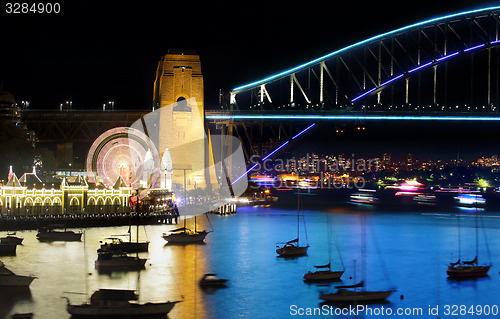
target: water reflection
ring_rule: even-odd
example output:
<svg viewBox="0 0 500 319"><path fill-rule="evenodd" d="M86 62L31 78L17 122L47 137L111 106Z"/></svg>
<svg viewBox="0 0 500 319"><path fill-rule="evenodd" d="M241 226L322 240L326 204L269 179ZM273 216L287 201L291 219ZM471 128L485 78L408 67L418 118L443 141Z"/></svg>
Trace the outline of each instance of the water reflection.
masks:
<svg viewBox="0 0 500 319"><path fill-rule="evenodd" d="M140 240L150 240L149 253L139 253L140 258L148 258L145 269L138 271L112 271L104 274L94 269L99 242L113 234L125 233L128 227L91 228L85 230L85 241L40 243L34 231L22 231L17 234L25 238L22 246L18 246L17 256L0 258L14 273L37 276L28 293L0 295L0 317L8 318L14 313L35 312L34 318L69 318L62 295L70 298L72 305L87 302L91 294L98 289L129 289L138 291L140 303L182 300L169 314L169 319L262 318L290 318L290 306L317 307L319 291L331 291L336 284L305 284L302 276L315 265L324 264L329 258L329 248L332 255L332 267L341 265L340 257L345 265L344 284L352 283L349 277L354 277L353 259L361 260L361 215L368 220L366 263L370 288L384 288L387 284L384 273L388 273L392 284L398 286L398 293L390 297L388 307L425 307L438 304L494 304L498 302L498 295L500 255L492 253L490 276L466 281L446 280L446 263L457 260L457 217L440 214L424 215L417 213L405 213L376 211L360 212L355 209L328 211L305 211L310 249L307 256L292 259L276 258L275 243L289 236L296 226L296 210L248 207L239 209L238 214L224 217L214 216L211 220L214 230L206 239L206 244L167 245L160 234L176 227L164 225L147 226ZM490 247L500 247L500 217L483 217ZM197 284L205 273L215 273L229 280L226 289L203 289ZM462 217L461 222L462 243L475 243L475 218ZM334 226L338 247L328 243L326 221ZM462 244L462 253L467 256L475 254L475 245ZM382 270L379 253L386 264ZM202 219L200 230L207 227ZM398 298L402 293L405 297L403 302ZM376 233L376 246L372 235Z"/></svg>
<svg viewBox="0 0 500 319"><path fill-rule="evenodd" d="M7 318L7 314L9 314L15 305L17 304L21 305L17 308L25 308L26 303L32 301L32 297L30 289L28 288L3 287L0 291L0 318Z"/></svg>

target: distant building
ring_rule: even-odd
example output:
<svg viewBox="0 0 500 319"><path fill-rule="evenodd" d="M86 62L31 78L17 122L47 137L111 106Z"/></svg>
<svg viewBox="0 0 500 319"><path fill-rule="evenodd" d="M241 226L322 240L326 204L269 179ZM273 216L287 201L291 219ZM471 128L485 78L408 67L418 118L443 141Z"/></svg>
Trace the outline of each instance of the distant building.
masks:
<svg viewBox="0 0 500 319"><path fill-rule="evenodd" d="M5 120L10 120L16 123L20 122L21 115L21 111L17 104L15 99L13 95L9 92L5 91L0 87L0 119Z"/></svg>
<svg viewBox="0 0 500 319"><path fill-rule="evenodd" d="M36 134L32 131L28 131L27 127L21 120L21 108L16 101L14 97L11 93L4 90L0 84L0 120L5 120L12 121L17 126L21 127L27 133L26 137L32 144L34 147L36 140ZM26 101L22 101L21 104L24 108L30 103Z"/></svg>

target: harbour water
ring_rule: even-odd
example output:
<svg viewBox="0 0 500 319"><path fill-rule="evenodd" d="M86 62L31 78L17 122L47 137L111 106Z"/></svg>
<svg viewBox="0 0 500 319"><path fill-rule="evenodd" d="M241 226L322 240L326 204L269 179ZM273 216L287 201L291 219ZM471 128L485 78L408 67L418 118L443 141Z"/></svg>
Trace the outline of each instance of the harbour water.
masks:
<svg viewBox="0 0 500 319"><path fill-rule="evenodd" d="M422 308L422 315L394 315L390 318L438 318L428 313L430 308L440 307L439 318L496 318L492 315L445 316L445 306L498 306L500 302L500 213L479 211L479 263L493 263L488 277L459 281L447 279L446 265L459 259L457 220L460 220L461 260L472 260L475 256L476 220L474 210L389 212L361 206L312 210L305 206L306 233L301 222L301 244L307 240L310 246L308 256L290 259L278 258L275 252L276 243L296 238L297 222L297 209L262 207L239 207L237 215L223 216L210 215L210 223L203 217L198 218L200 229L214 230L203 245L166 245L160 234L177 225L158 225L139 227L140 238L151 241L149 252L139 254L149 258L145 269L139 272L127 272L99 273L94 267L99 241L111 235L127 233L128 227L89 228L85 230L85 240L81 242L38 243L35 231L19 231L18 235L25 238L22 246L18 247L17 256L0 258L8 268L20 275L34 275L38 278L31 284L30 292L16 294L3 290L0 294L0 317L10 318L13 313L34 312L34 318L69 318L65 308L66 302L61 296L67 296L73 304L85 302L92 292L100 288L139 289L140 302L159 302L169 300L184 300L169 313L170 319L261 318L330 318L332 315L301 316L293 309L321 307L318 293L331 290L340 283L322 284L303 283L302 275L315 266L332 262L332 270L345 268L342 284L353 284L355 275L359 281L363 273L361 265L366 265L366 289L385 289L395 286L398 290L388 300L387 304L369 306L375 308ZM198 281L204 273L213 273L230 280L227 288L204 290L198 286ZM377 318L385 317L360 313L358 317ZM362 249L363 238L367 239L366 250ZM351 314L334 317L353 318Z"/></svg>

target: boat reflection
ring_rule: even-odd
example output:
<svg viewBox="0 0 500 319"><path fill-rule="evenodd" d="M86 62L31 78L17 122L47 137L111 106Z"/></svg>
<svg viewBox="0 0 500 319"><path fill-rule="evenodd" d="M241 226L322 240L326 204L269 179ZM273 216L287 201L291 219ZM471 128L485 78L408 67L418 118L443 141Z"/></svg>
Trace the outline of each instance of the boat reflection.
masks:
<svg viewBox="0 0 500 319"><path fill-rule="evenodd" d="M8 315L12 310L17 303L21 303L32 300L32 296L31 291L28 287L3 287L0 291L0 318L8 318Z"/></svg>

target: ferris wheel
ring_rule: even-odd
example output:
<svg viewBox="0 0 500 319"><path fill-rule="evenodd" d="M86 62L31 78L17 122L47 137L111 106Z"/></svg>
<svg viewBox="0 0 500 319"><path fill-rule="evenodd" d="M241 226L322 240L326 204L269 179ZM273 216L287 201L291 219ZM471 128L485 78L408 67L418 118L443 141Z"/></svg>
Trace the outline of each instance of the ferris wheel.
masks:
<svg viewBox="0 0 500 319"><path fill-rule="evenodd" d="M94 142L91 147L87 156L86 167L88 177L90 182L99 182L104 184L108 188L113 187L121 175L121 177L126 185L134 188L143 187L148 188L159 182L158 181L160 170L160 157L156 147L149 137L139 130L128 127L117 127L109 130L100 135Z"/></svg>

